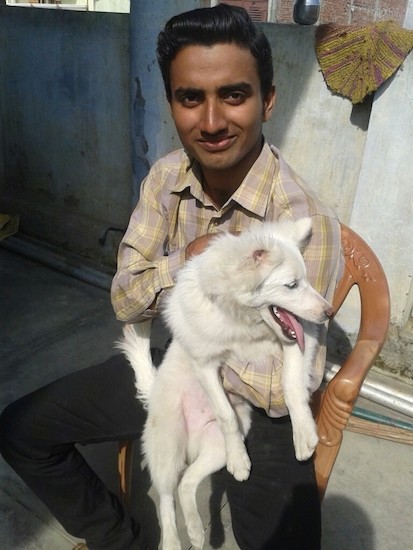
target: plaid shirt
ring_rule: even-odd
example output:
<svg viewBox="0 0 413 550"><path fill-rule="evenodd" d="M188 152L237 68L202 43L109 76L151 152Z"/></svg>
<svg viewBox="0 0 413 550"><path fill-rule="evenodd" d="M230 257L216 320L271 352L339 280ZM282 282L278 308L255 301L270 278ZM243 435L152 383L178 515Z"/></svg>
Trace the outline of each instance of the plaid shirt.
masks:
<svg viewBox="0 0 413 550"><path fill-rule="evenodd" d="M313 235L304 255L309 281L328 301L332 300L339 273L341 251L339 223L335 214L301 179L282 158L276 147L265 144L260 155L240 186L228 201L219 209L202 190L199 166L182 150L175 151L156 162L141 185L141 197L131 217L128 228L119 248L118 269L112 283L112 304L119 320L131 323L156 315L163 293L173 286L175 276L185 261L185 247L198 236L219 231L238 231L266 220L296 219L308 216L312 218ZM229 362L222 370L224 385L227 390L244 396L253 404L266 410L267 414L277 417L287 414L281 388L282 347L278 355L269 359L265 364L237 364ZM316 360L316 372L312 385L313 392L320 385L323 376L325 357L325 330L323 330L323 344ZM155 300L156 308L147 309Z"/></svg>

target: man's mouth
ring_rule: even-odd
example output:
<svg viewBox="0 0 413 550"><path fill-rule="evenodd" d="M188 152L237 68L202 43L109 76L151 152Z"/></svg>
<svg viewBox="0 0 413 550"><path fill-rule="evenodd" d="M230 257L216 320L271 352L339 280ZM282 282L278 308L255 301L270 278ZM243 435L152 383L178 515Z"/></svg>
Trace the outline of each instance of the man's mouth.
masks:
<svg viewBox="0 0 413 550"><path fill-rule="evenodd" d="M198 144L204 149L210 152L214 152L226 150L228 148L234 143L235 137L231 136L224 137L215 139L211 138L210 139L206 138L201 138L203 139L198 140Z"/></svg>
<svg viewBox="0 0 413 550"><path fill-rule="evenodd" d="M292 341L296 341L299 346L301 351L304 353L305 348L305 344L304 335L303 329L297 318L290 312L280 307L276 306L273 306L269 308L272 315L275 321L280 326L283 333L285 337Z"/></svg>

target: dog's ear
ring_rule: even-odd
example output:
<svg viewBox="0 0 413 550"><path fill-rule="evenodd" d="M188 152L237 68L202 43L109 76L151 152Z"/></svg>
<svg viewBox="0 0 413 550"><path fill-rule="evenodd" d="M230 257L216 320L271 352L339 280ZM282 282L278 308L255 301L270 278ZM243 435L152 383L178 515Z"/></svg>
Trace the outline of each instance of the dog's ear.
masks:
<svg viewBox="0 0 413 550"><path fill-rule="evenodd" d="M250 256L249 263L253 270L254 276L254 288L262 283L273 269L281 265L284 261L285 257L282 248L278 246L273 246L269 249L259 248L255 248L252 253L252 257Z"/></svg>
<svg viewBox="0 0 413 550"><path fill-rule="evenodd" d="M258 249L260 250L254 250L253 255L253 259L256 264L260 264L261 263L265 260L268 255L268 251L267 251L263 249Z"/></svg>
<svg viewBox="0 0 413 550"><path fill-rule="evenodd" d="M306 218L302 218L294 222L294 239L301 253L303 253L307 246L311 238L312 234L312 222L311 218L307 217Z"/></svg>

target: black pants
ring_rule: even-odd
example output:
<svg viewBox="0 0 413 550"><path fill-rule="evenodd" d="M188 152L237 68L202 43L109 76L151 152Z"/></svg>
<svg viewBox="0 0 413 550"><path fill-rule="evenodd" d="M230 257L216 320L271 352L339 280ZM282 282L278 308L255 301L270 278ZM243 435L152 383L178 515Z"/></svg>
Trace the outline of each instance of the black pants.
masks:
<svg viewBox="0 0 413 550"><path fill-rule="evenodd" d="M84 444L140 437L146 415L136 398L132 371L122 356L117 356L102 364L88 368L65 377L20 399L6 408L0 419L0 440L2 456L45 504L68 532L87 541L89 548L96 550L121 550L135 547L136 540L130 520L116 496L110 493L88 465L76 448L75 443ZM252 427L246 444L253 464L250 480L240 483L228 474L224 474L231 511L234 533L241 550L279 549L284 550L317 550L320 546L320 509L312 462L298 463L294 457L290 419L271 419L254 408Z"/></svg>

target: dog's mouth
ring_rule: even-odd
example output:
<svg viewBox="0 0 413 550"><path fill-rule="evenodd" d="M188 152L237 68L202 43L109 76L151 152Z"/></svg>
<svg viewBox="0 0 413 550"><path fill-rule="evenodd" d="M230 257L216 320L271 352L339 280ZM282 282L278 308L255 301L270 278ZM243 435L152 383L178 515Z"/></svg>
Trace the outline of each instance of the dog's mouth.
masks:
<svg viewBox="0 0 413 550"><path fill-rule="evenodd" d="M272 316L277 323L280 327L285 337L292 341L296 341L299 346L302 353L304 353L305 345L304 334L303 329L297 318L290 312L280 307L276 306L273 306L269 308Z"/></svg>

